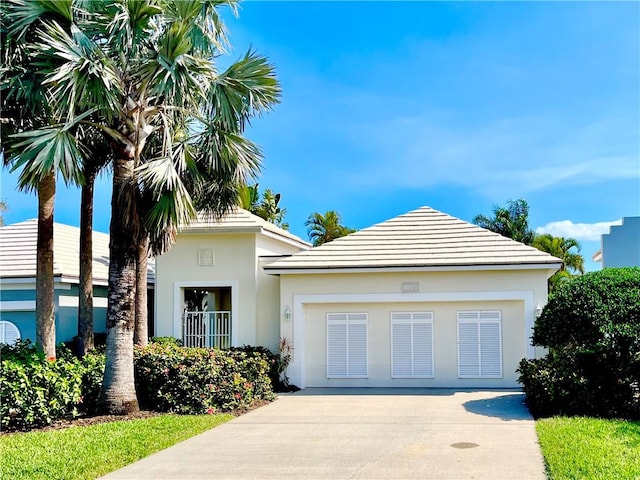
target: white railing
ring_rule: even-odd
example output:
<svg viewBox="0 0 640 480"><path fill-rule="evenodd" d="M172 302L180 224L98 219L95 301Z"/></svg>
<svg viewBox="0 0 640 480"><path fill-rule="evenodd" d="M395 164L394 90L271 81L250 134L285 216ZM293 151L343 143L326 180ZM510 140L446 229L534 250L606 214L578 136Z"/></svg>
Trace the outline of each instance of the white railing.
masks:
<svg viewBox="0 0 640 480"><path fill-rule="evenodd" d="M183 315L182 327L182 336L185 347L203 347L221 349L231 347L231 311L185 311Z"/></svg>

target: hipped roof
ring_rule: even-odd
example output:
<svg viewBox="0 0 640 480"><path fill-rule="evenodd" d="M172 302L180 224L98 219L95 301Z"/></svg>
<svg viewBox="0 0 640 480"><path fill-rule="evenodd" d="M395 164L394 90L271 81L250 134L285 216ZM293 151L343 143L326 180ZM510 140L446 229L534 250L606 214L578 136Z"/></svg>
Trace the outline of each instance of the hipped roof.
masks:
<svg viewBox="0 0 640 480"><path fill-rule="evenodd" d="M426 269L504 268L518 266L525 268L545 268L556 269L562 264L561 260L549 254L425 206L312 249L277 261L264 268L272 273L292 273L306 271L354 270L361 269Z"/></svg>
<svg viewBox="0 0 640 480"><path fill-rule="evenodd" d="M0 275L3 279L14 278L22 278L35 279L36 275L37 231L37 219L31 219L22 222L0 227ZM79 251L80 231L78 227L54 223L54 276L65 282L78 283L79 277ZM93 231L93 283L99 285L107 285L108 281L109 253L109 234ZM150 260L148 270L148 282L153 283L154 279L153 262Z"/></svg>

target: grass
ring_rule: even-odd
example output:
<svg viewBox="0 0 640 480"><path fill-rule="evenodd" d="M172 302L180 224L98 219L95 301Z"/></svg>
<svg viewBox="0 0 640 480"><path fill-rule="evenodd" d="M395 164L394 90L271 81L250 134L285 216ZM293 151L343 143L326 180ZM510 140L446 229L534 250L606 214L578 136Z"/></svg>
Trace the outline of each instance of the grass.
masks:
<svg viewBox="0 0 640 480"><path fill-rule="evenodd" d="M586 418L572 418L556 417L536 421L536 428L542 450L547 466L547 472L550 480L581 479L640 479L640 422Z"/></svg>
<svg viewBox="0 0 640 480"><path fill-rule="evenodd" d="M59 479L94 479L223 423L233 418L230 414L191 416L165 415L143 419L115 422L56 430L13 434L0 436L0 470L3 478L18 480Z"/></svg>

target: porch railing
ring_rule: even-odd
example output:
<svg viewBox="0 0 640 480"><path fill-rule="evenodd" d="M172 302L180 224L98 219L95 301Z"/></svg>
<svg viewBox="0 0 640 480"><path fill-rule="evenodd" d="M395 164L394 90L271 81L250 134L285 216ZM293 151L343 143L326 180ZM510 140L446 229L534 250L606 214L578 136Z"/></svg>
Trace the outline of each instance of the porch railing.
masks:
<svg viewBox="0 0 640 480"><path fill-rule="evenodd" d="M231 311L185 311L183 315L182 328L184 345L188 347L227 348L231 346Z"/></svg>

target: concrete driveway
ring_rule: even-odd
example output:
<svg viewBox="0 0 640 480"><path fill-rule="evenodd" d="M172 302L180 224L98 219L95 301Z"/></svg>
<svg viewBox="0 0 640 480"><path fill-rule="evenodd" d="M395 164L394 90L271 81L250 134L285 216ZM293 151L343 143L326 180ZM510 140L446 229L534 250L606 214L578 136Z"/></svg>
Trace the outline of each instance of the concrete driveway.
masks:
<svg viewBox="0 0 640 480"><path fill-rule="evenodd" d="M308 389L296 393L284 395L270 404L108 475L104 479L432 479L545 479L544 466L532 420L523 402L523 394L513 391L466 391L439 389Z"/></svg>

